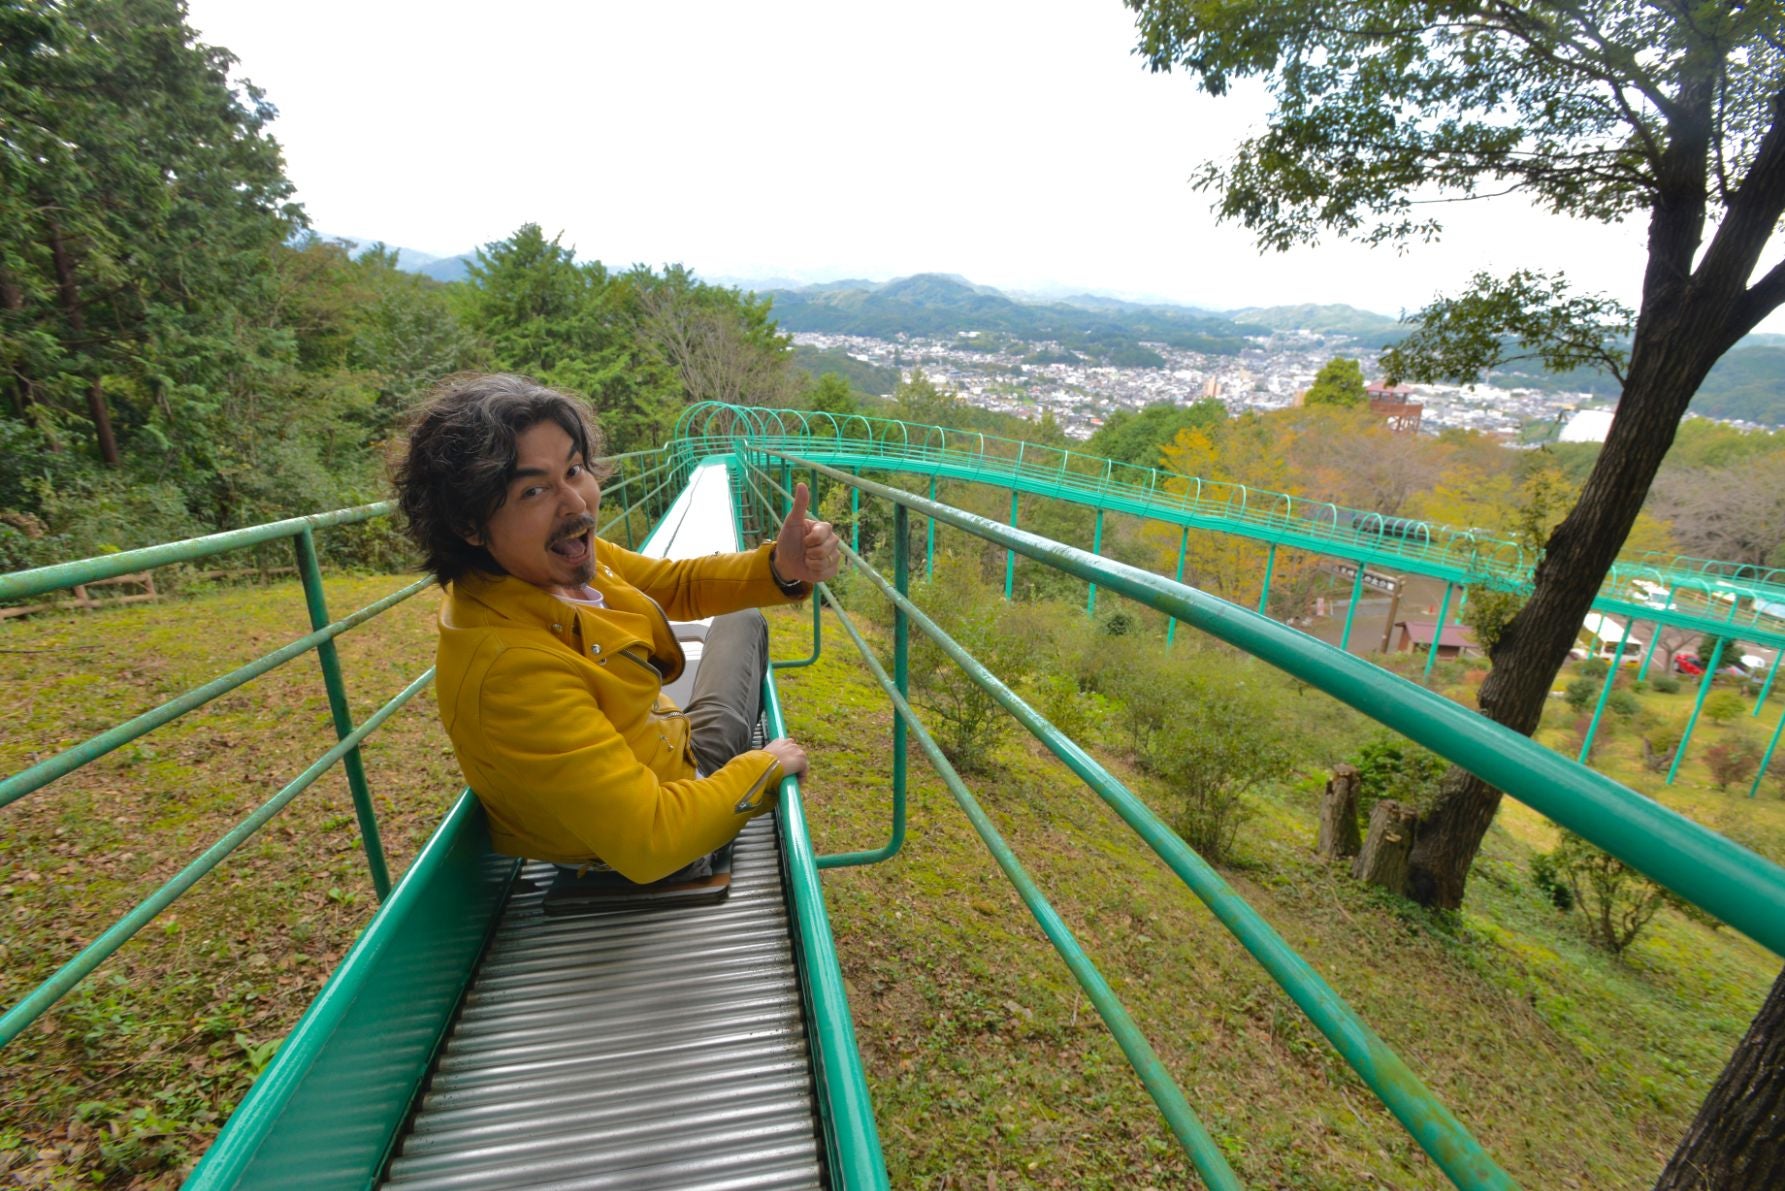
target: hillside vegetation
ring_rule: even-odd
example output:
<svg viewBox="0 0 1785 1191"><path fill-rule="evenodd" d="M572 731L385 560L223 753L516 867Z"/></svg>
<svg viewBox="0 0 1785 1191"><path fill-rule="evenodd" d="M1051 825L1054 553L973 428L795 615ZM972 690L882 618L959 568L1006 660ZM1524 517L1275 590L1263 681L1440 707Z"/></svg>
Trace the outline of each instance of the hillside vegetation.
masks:
<svg viewBox="0 0 1785 1191"><path fill-rule="evenodd" d="M1777 961L1752 943L1668 909L1620 962L1599 949L1530 882L1530 857L1554 842L1548 823L1509 802L1460 915L1430 915L1373 893L1312 858L1313 803L1327 767L1372 738L1367 720L1184 632L1166 662L1156 624L1134 609L1128 653L1113 648L1103 625L1065 606L1024 612L1024 691L1074 733L1168 818L1179 810L1173 790L1138 765L1125 709L1098 658L1152 658L1192 681L1219 675L1274 707L1286 773L1249 793L1227 875L1527 1186L1645 1187L1760 1000ZM894 1186L1130 1187L1183 1185L1188 1168L1113 1044L921 758L913 760L910 843L892 863L827 874L825 886ZM345 786L336 770L0 1056L0 1170L19 1186L173 1187L373 909ZM1252 1185L1433 1187L1438 1174L1259 968L1093 796L1026 738L1003 735L968 781L1104 970L1240 1172ZM0 968L0 999L11 1002L329 743L328 712L312 662L302 659L8 808L0 880L15 922ZM281 581L94 613L39 617L0 626L6 686L34 694L0 709L0 770L10 771L305 631L299 589ZM791 730L814 750L807 806L822 851L871 846L885 837L889 711L830 619L821 664L781 676ZM365 756L394 874L405 867L460 785L426 692L370 741ZM1599 763L1688 814L1785 858L1785 807L1773 786L1755 802L1714 789L1700 751L1671 790L1640 769L1636 736L1614 728ZM433 594L420 596L342 641L355 712L362 716L431 661ZM399 586L405 576L330 578L330 605L342 613ZM773 613L776 656L804 656L810 616L794 608ZM1443 690L1465 699L1477 675L1447 666ZM1648 695L1654 715L1679 717L1689 696ZM885 649L872 601L854 592L864 630ZM1700 733L1757 734L1767 723L1744 718Z"/></svg>

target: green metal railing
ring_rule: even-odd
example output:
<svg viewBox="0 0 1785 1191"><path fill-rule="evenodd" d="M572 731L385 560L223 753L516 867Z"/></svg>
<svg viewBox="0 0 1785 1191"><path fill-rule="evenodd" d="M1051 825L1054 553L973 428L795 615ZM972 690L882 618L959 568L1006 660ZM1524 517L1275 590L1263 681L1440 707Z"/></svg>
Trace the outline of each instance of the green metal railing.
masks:
<svg viewBox="0 0 1785 1191"><path fill-rule="evenodd" d="M1513 590L1529 589L1535 561L1518 543L1481 530L1400 518L1300 496L1131 465L1056 447L860 415L737 406L708 402L689 407L678 421L676 435L702 455L724 451L740 439L847 469L905 470L988 483L1189 527L1215 530L1367 564L1407 569L1451 582ZM1785 572L1647 552L1615 562L1601 587L1597 609L1709 633L1738 632L1746 640L1785 649L1785 620L1762 612L1761 604L1785 604ZM1638 581L1675 589L1692 600L1665 608L1648 607L1636 594ZM1724 602L1742 615L1726 616Z"/></svg>
<svg viewBox="0 0 1785 1191"><path fill-rule="evenodd" d="M291 541L311 632L242 666L0 780L0 809L311 650L316 651L337 743L71 958L0 1017L0 1047L5 1046L336 763L344 767L373 891L381 903L392 888L377 819L359 751L360 742L432 681L431 666L359 725L353 720L334 640L431 586L431 579L419 579L341 619L330 621L315 535L318 530L366 522L392 513L395 504L388 501L1 575L0 604L25 600L72 586L160 567L192 563L222 554ZM660 511L693 460L686 450L666 448L614 457L604 461L619 480L608 492L615 496L630 485L655 485L608 525L632 521L634 512Z"/></svg>
<svg viewBox="0 0 1785 1191"><path fill-rule="evenodd" d="M1261 964L1456 1185L1468 1188L1505 1188L1515 1184L1400 1059L1224 880L1107 770L1025 703L909 600L908 515L914 512L1098 585L1189 623L1308 682L1471 771L1779 953L1785 955L1785 871L1642 796L1407 680L1259 615L1162 577L892 488L767 443L742 440L736 445L759 479L785 492L789 469L838 483L892 504L893 578L888 580L854 549L847 550L854 564L894 606L894 674L889 676L841 607L821 591L896 710L891 842L881 850L820 857L820 867L874 862L896 853L905 830L904 730L908 727L1079 983L1092 999L1192 1162L1210 1186L1238 1186L1235 1176L1133 1022L932 741L908 703L908 633L911 622L1113 808Z"/></svg>

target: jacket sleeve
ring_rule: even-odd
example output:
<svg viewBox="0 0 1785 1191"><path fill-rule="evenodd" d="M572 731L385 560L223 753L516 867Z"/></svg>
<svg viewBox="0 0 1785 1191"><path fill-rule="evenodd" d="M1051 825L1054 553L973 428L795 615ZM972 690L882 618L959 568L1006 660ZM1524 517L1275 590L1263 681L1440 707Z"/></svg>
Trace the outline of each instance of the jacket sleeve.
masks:
<svg viewBox="0 0 1785 1191"><path fill-rule="evenodd" d="M770 567L771 542L747 552L711 555L690 559L659 559L637 554L606 542L608 561L626 581L655 600L672 620L693 620L751 608L799 602L812 592L812 585L801 582L795 590L784 590L774 581Z"/></svg>
<svg viewBox="0 0 1785 1191"><path fill-rule="evenodd" d="M747 819L773 806L782 770L772 754L762 750L745 751L708 778L663 782L636 757L569 664L548 650L520 647L508 649L485 671L479 701L482 725L477 793L495 815L526 823L529 834L564 838L567 852L594 854L635 883L657 880L733 839Z"/></svg>

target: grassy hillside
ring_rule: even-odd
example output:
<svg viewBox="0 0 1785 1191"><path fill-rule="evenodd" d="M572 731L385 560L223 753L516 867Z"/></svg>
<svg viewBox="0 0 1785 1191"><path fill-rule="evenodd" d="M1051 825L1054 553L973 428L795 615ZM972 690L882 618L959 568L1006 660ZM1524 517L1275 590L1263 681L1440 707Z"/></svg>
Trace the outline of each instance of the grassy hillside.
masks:
<svg viewBox="0 0 1785 1191"><path fill-rule="evenodd" d="M1667 911L1623 963L1594 950L1528 883L1528 857L1552 838L1545 821L1510 803L1492 833L1461 915L1431 915L1362 889L1312 857L1313 807L1322 772L1313 762L1257 799L1229 877L1527 1186L1646 1187L1764 994L1778 961L1747 941ZM1187 1165L1103 1028L922 759L912 764L912 830L904 855L879 867L828 873L825 884L894 1186L1121 1187L1184 1185ZM174 1186L365 921L372 903L345 788L337 772L324 779L0 1057L0 1173L19 1186ZM1011 738L971 786L1106 973L1249 1185L1322 1188L1438 1186L1440 1176L1261 970L1105 807L1032 743ZM304 658L1 812L0 877L10 928L0 950L0 999L8 1005L333 739L314 661ZM289 583L195 594L165 603L0 624L0 671L14 697L0 707L0 772L10 772L305 631L300 592ZM885 837L890 718L843 635L829 625L821 664L782 675L784 704L815 759L807 796L816 840L826 851L876 845ZM459 787L456 770L425 693L371 741L366 760L395 873L408 863ZM342 642L356 713L366 714L431 660L433 597L424 594ZM1626 776L1690 815L1734 829L1775 858L1785 855L1785 803L1717 793L1695 759L1665 795L1647 774ZM1371 727L1351 712L1244 662L1223 661L1238 681L1271 685L1308 758L1354 749ZM1169 810L1171 794L1132 772L1104 713L1091 714L1090 742L1142 795ZM340 577L328 584L338 615L400 585L399 577ZM809 616L775 613L776 655L802 656ZM1639 749L1628 729L1608 741L1602 761L1623 777ZM1642 696L1656 717L1684 712L1685 694ZM1559 712L1544 734L1563 744L1573 718ZM1762 729L1748 718L1700 737ZM1471 676L1456 671L1449 694L1466 696Z"/></svg>

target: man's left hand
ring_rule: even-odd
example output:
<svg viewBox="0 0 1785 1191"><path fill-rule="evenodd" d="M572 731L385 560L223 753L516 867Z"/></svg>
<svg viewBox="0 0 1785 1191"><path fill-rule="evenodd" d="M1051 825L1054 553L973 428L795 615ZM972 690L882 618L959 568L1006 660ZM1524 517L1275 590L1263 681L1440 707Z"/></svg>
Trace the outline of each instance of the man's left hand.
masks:
<svg viewBox="0 0 1785 1191"><path fill-rule="evenodd" d="M807 485L803 482L796 485L792 508L777 534L773 556L775 569L781 578L790 582L812 583L831 580L840 569L840 542L830 523L807 518L810 497Z"/></svg>

